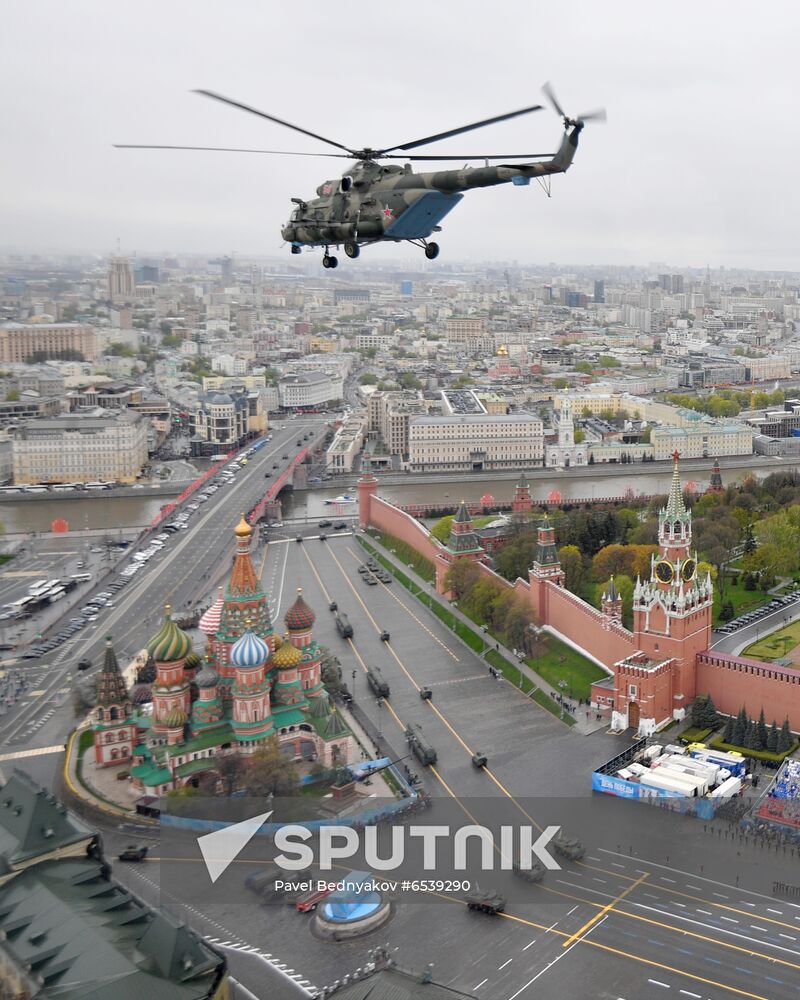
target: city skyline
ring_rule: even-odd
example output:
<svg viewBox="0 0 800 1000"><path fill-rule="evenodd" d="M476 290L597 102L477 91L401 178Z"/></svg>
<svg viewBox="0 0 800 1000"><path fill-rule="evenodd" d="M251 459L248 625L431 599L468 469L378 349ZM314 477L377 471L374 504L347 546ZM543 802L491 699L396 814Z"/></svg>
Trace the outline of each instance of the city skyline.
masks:
<svg viewBox="0 0 800 1000"><path fill-rule="evenodd" d="M4 105L9 151L4 163L3 251L101 249L165 246L193 253L220 246L244 255L279 255L281 225L288 218L291 197L309 197L320 183L341 173L337 160L112 149L113 142L162 142L324 152L315 142L188 93L205 86L347 143L392 143L540 101L543 80L551 79L570 114L604 104L609 110L609 127L588 126L569 176L555 179L550 201L536 187L475 192L446 222L441 241L443 263L484 259L601 260L611 266L663 258L685 266L720 265L786 271L800 269L790 224L797 206L792 170L796 141L781 116L795 76L791 47L793 10L782 10L783 31L736 16L737 6L676 4L668 25L627 4L617 5L613 22L586 3L573 3L564 11L535 12L515 3L500 19L446 3L426 13L426 32L396 10L372 12L368 22L323 10L309 14L238 3L224 21L210 5L164 9L146 1L134 11L112 11L88 0L66 9L47 3L47 20L16 3L7 8ZM444 153L553 151L562 129L551 110L439 145ZM417 259L410 247L370 248L368 260L346 266L348 275L373 262ZM47 72L28 72L38 62Z"/></svg>

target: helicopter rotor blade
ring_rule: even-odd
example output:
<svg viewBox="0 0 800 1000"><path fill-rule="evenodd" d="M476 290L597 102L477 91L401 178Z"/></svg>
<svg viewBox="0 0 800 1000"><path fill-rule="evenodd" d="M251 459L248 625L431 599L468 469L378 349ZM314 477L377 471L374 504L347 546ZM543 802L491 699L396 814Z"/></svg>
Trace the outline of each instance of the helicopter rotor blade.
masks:
<svg viewBox="0 0 800 1000"><path fill-rule="evenodd" d="M564 118L568 117L559 102L552 87L551 83L548 81L543 85L542 90L553 107L560 117Z"/></svg>
<svg viewBox="0 0 800 1000"><path fill-rule="evenodd" d="M466 156L450 155L411 155L387 154L381 159L398 159L408 161L456 161L460 162L494 160L506 160L519 159L523 160L554 157L554 153L537 153L532 154L488 155L484 156L471 154Z"/></svg>
<svg viewBox="0 0 800 1000"><path fill-rule="evenodd" d="M157 144L112 144L113 148L132 149L186 150L193 151L204 151L227 152L298 156L311 157L322 157L326 158L335 157L351 159L351 155L347 153L322 153L255 149L220 147L188 146Z"/></svg>
<svg viewBox="0 0 800 1000"><path fill-rule="evenodd" d="M423 138L386 148L377 152L379 157L394 150L408 150L440 140L462 134L486 126L511 119L543 109L539 104L507 113Z"/></svg>
<svg viewBox="0 0 800 1000"><path fill-rule="evenodd" d="M605 108L600 108L584 113L577 115L577 120L582 122L595 121L602 123L607 123L607 113Z"/></svg>
<svg viewBox="0 0 800 1000"><path fill-rule="evenodd" d="M194 92L245 111L283 126L337 148L352 156L352 150L342 144L293 124L243 103L225 97L212 91L204 89L196 89Z"/></svg>

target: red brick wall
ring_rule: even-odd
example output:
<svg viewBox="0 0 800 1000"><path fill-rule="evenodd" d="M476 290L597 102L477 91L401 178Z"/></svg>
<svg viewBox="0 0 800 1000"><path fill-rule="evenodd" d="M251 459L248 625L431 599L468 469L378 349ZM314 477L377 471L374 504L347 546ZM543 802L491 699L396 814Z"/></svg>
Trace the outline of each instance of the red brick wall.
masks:
<svg viewBox="0 0 800 1000"><path fill-rule="evenodd" d="M549 582L545 582L547 601L547 617L545 622L578 646L590 652L593 656L611 670L614 663L636 652L634 635L621 626L608 623L606 618L598 611L568 591Z"/></svg>
<svg viewBox="0 0 800 1000"><path fill-rule="evenodd" d="M697 693L711 695L717 708L723 713L735 715L744 705L751 717L757 717L763 706L768 726L774 718L780 725L788 715L791 730L800 732L800 671L776 666L749 659L718 654L709 649L697 656Z"/></svg>
<svg viewBox="0 0 800 1000"><path fill-rule="evenodd" d="M434 563L436 568L437 592L444 593L444 578L449 564L442 554L442 548L423 525L410 515L374 494L369 500L369 518L371 526L395 537L411 546L419 553Z"/></svg>

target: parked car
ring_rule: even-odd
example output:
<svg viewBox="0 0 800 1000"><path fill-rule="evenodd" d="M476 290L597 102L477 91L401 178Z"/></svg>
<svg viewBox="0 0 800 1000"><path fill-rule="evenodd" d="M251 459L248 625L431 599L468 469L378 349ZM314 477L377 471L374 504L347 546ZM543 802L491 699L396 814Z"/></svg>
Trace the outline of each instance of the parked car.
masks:
<svg viewBox="0 0 800 1000"><path fill-rule="evenodd" d="M119 855L119 860L129 862L140 862L146 859L149 849L147 846L128 845Z"/></svg>
<svg viewBox="0 0 800 1000"><path fill-rule="evenodd" d="M77 667L78 671L83 671L87 670L91 668L92 664L90 660L84 658L79 661Z"/></svg>

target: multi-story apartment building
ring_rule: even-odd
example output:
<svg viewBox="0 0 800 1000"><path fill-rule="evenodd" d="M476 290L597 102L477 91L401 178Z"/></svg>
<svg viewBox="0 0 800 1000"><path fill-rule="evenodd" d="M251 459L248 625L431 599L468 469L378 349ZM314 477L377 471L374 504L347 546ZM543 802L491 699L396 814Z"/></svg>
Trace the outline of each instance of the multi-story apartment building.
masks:
<svg viewBox="0 0 800 1000"><path fill-rule="evenodd" d="M308 371L284 374L279 381L278 389L281 406L285 408L316 408L340 401L344 393L342 375L336 372Z"/></svg>
<svg viewBox="0 0 800 1000"><path fill-rule="evenodd" d="M543 463L543 425L539 417L523 414L512 414L501 416L479 415L428 417L420 417L410 420L408 467L414 471L473 471L529 468Z"/></svg>
<svg viewBox="0 0 800 1000"><path fill-rule="evenodd" d="M485 317L454 317L447 319L445 328L448 344L463 348L464 353L494 352L495 342L494 334L487 331Z"/></svg>
<svg viewBox="0 0 800 1000"><path fill-rule="evenodd" d="M133 299L135 288L134 275L129 258L123 257L112 257L109 261L109 266L107 278L108 296L112 302L127 301Z"/></svg>
<svg viewBox="0 0 800 1000"><path fill-rule="evenodd" d="M392 392L376 392L371 395L368 402L368 433L373 437L381 439L390 455L398 455L404 458L409 454L409 425L412 418L426 414L427 410L423 401L415 391L394 391Z"/></svg>
<svg viewBox="0 0 800 1000"><path fill-rule="evenodd" d="M14 433L12 446L14 482L21 484L106 481L135 482L148 458L148 421L141 415L125 410L119 413L97 417L72 415L59 418L44 419L23 423Z"/></svg>
<svg viewBox="0 0 800 1000"><path fill-rule="evenodd" d="M677 451L681 458L709 457L714 458L735 455L753 454L753 440L755 432L753 428L744 424L703 421L694 427L669 427L653 429L651 433L651 440L655 461L668 460Z"/></svg>
<svg viewBox="0 0 800 1000"><path fill-rule="evenodd" d="M68 351L80 353L85 360L94 360L97 353L95 332L91 326L77 323L42 323L26 324L12 322L0 325L0 363L26 362L33 358L56 358Z"/></svg>

